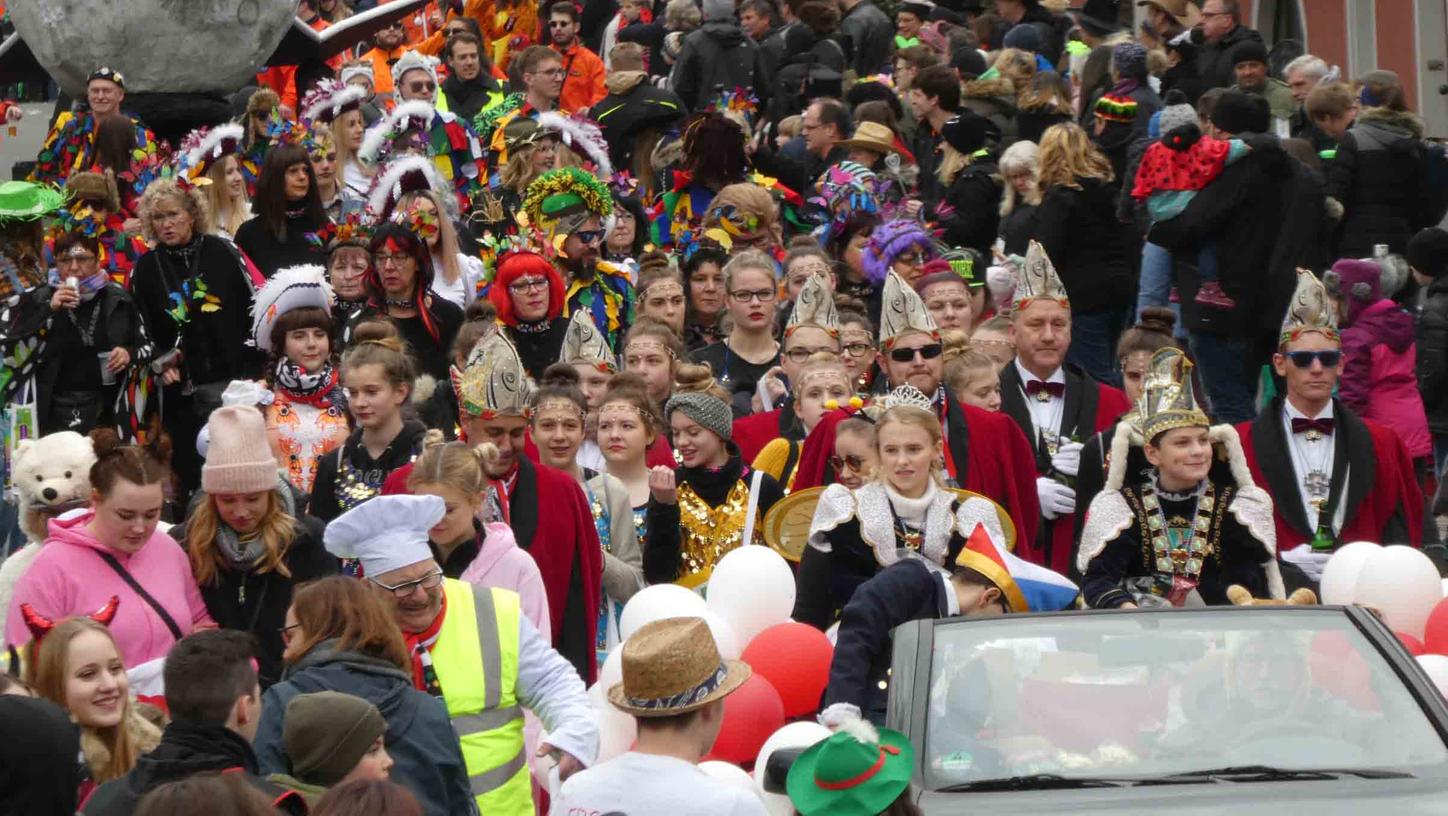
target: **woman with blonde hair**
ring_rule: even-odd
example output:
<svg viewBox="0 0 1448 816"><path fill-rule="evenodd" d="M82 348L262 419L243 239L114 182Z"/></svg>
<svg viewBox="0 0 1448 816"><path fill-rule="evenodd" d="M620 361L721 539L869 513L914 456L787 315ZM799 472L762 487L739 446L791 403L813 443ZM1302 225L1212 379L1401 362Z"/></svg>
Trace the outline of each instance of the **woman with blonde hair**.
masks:
<svg viewBox="0 0 1448 816"><path fill-rule="evenodd" d="M186 521L169 532L186 549L192 571L209 614L221 627L252 632L256 637L259 680L264 688L281 679L283 645L280 631L295 585L337 572L337 562L322 546L323 524L298 510L303 497L282 478L268 445L265 418L251 406L227 406L213 412L207 426L209 441L199 492L194 495Z"/></svg>
<svg viewBox="0 0 1448 816"><path fill-rule="evenodd" d="M130 683L117 645L106 624L117 603L113 598L113 604L89 616L67 618L53 623L33 614L26 618L36 638L27 649L26 680L35 694L64 708L81 731L82 780L77 801L83 802L94 788L128 774L142 754L154 749L160 740L160 730L139 714L130 693Z"/></svg>
<svg viewBox="0 0 1448 816"><path fill-rule="evenodd" d="M513 215L522 211L522 202L528 186L543 173L566 165L564 158L572 152L560 149L559 135L540 127L537 122L527 117L518 117L504 127L507 160L498 171L491 185L493 194L497 196L506 214Z"/></svg>
<svg viewBox="0 0 1448 816"><path fill-rule="evenodd" d="M945 244L956 247L968 247L983 255L988 255L997 233L1002 184L995 162L985 150L990 124L986 118L966 110L946 121L942 127L941 157L937 170L937 177L945 194L937 205L936 214Z"/></svg>
<svg viewBox="0 0 1448 816"><path fill-rule="evenodd" d="M1034 216L1041 199L1039 180L1039 148L1035 142L1019 141L1007 148L997 162L1004 189L1000 206L1001 219L999 230L1007 255L1024 255L1034 231Z"/></svg>
<svg viewBox="0 0 1448 816"><path fill-rule="evenodd" d="M291 772L291 760L286 754L284 734L289 703L298 695L331 690L353 695L375 705L388 725L382 741L393 762L390 779L406 787L424 804L426 813L467 813L474 807L458 739L443 704L415 686L410 653L392 612L393 601L380 589L348 576L331 576L297 587L280 631L285 642L286 678L263 693L261 715L253 743L261 775Z"/></svg>
<svg viewBox="0 0 1448 816"><path fill-rule="evenodd" d="M432 292L464 309L476 299L478 282L485 275L481 260L461 252L457 229L445 203L451 198L445 198L431 189L405 193L399 200L398 212L410 213L417 212L436 220L438 229L423 236L432 258L434 275L431 285Z"/></svg>
<svg viewBox="0 0 1448 816"><path fill-rule="evenodd" d="M705 232L718 227L731 237L730 250L735 253L750 249L762 251L776 259L782 252L783 241L780 220L780 211L772 193L763 186L748 181L726 186L714 197L705 213L702 228Z"/></svg>
<svg viewBox="0 0 1448 816"><path fill-rule="evenodd" d="M1131 257L1129 227L1115 217L1118 190L1110 162L1096 147L1084 129L1073 122L1050 126L1043 135L1040 146L1040 185L1043 197L1036 211L1034 232L1068 292L1072 320L1072 338L1066 359L1103 384L1119 384L1113 353L1118 337L1125 328L1137 282Z"/></svg>
<svg viewBox="0 0 1448 816"><path fill-rule="evenodd" d="M978 114L989 120L999 132L1000 144L1009 144L1017 140L1018 98L1026 90L1037 69L1037 64L1034 54L1017 48L1006 48L999 51L990 70L986 74L964 83L961 93L961 108Z"/></svg>
<svg viewBox="0 0 1448 816"><path fill-rule="evenodd" d="M872 479L853 491L842 484L832 484L820 495L806 548L799 567L798 592L793 618L825 630L835 621L857 587L900 558L903 549L945 567L947 552L956 552L979 523L999 530L1001 523L993 509L988 516L981 513L982 502L965 503L944 484L942 425L930 406L930 399L908 384L893 391L882 400L883 410L875 420L877 464Z"/></svg>

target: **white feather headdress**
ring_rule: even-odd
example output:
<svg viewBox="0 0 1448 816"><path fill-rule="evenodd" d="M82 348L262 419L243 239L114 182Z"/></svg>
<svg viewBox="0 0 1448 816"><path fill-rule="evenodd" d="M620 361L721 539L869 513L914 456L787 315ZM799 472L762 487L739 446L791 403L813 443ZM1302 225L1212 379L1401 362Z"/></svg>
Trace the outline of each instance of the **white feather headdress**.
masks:
<svg viewBox="0 0 1448 816"><path fill-rule="evenodd" d="M434 106L426 101L412 100L398 104L389 115L367 130L357 156L364 165L374 166L390 152L392 143L398 138L409 131L424 133L429 129L436 113Z"/></svg>
<svg viewBox="0 0 1448 816"><path fill-rule="evenodd" d="M456 200L429 157L414 155L407 155L388 162L374 179L367 196L367 210L375 219L382 220L388 218L402 196L410 192L430 190L437 194L449 211L449 217Z"/></svg>
<svg viewBox="0 0 1448 816"><path fill-rule="evenodd" d="M210 129L202 128L191 132L182 142L182 154L177 168L193 178L205 172L214 161L238 150L245 134L245 129L241 124L227 123Z"/></svg>
<svg viewBox="0 0 1448 816"><path fill-rule="evenodd" d="M347 85L340 81L332 79L325 79L303 98L301 115L304 119L315 122L330 123L346 111L359 106L367 94L365 90L355 85Z"/></svg>
<svg viewBox="0 0 1448 816"><path fill-rule="evenodd" d="M318 265L300 265L280 269L256 292L252 308L253 325L252 332L256 346L263 351L272 351L271 332L277 319L287 312L302 308L318 308L330 311L333 303L333 293L323 267Z"/></svg>
<svg viewBox="0 0 1448 816"><path fill-rule="evenodd" d="M555 111L539 113L536 121L542 129L558 133L564 145L581 154L594 164L594 174L605 180L612 176L614 171L609 154L608 144L596 122L581 116L565 116Z"/></svg>

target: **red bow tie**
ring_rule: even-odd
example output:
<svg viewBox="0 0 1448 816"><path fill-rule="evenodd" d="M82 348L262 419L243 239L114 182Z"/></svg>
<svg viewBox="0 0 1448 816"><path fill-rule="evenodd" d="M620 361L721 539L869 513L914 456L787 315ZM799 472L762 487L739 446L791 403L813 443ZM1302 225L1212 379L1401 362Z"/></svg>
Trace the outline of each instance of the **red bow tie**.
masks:
<svg viewBox="0 0 1448 816"><path fill-rule="evenodd" d="M1040 399L1040 395L1044 393L1050 397L1054 397L1059 398L1064 396L1065 384L1057 382L1045 382L1037 380L1028 380L1025 384L1025 391L1028 396Z"/></svg>
<svg viewBox="0 0 1448 816"><path fill-rule="evenodd" d="M1323 435L1331 435L1334 431L1334 419L1330 418L1311 419L1295 417L1290 420L1294 435L1315 431Z"/></svg>

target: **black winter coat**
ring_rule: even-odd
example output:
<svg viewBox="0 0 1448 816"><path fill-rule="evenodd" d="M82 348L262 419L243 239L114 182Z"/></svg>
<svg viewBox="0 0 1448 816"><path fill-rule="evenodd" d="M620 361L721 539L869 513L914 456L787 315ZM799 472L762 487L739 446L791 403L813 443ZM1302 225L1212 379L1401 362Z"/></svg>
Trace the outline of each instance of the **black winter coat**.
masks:
<svg viewBox="0 0 1448 816"><path fill-rule="evenodd" d="M860 78L884 71L890 59L895 28L889 17L869 0L864 0L842 15L837 31L845 37L850 51L851 66Z"/></svg>
<svg viewBox="0 0 1448 816"><path fill-rule="evenodd" d="M41 310L50 316L50 331L36 371L37 409L44 434L67 429L63 427L46 427L56 393L68 390L61 384L63 370L68 381L74 373L74 366L83 365L93 366L94 376L102 393L100 421L109 420L124 371L117 374L117 383L111 386L99 386L99 365L95 355L115 347L124 347L131 357L130 366L147 365L155 353L131 293L116 283L110 283L93 299L94 305L84 304L85 315L91 315L90 308L100 308L92 346L86 347L78 327L70 325L71 318L64 311L51 313L50 302L55 290L47 284L23 293L24 308ZM89 325L86 317L81 316L77 321Z"/></svg>
<svg viewBox="0 0 1448 816"><path fill-rule="evenodd" d="M610 94L590 109L589 116L595 120L609 145L610 157L616 168L628 168L632 160L636 137L647 128L664 129L682 119L688 112L680 98L671 91L655 87L642 77L638 83L622 93L614 93L610 82Z"/></svg>
<svg viewBox="0 0 1448 816"><path fill-rule="evenodd" d="M270 278L279 270L290 266L307 264L326 265L328 257L321 247L315 244L309 235L314 235L326 224L313 222L303 217L287 217L285 240L279 240L259 215L243 223L237 230L235 237L236 244L266 278Z"/></svg>
<svg viewBox="0 0 1448 816"><path fill-rule="evenodd" d="M1365 110L1341 139L1334 158L1326 164L1327 193L1344 207L1338 236L1336 257L1370 257L1375 243L1387 244L1393 253L1403 253L1408 239L1421 228L1430 225L1431 202L1429 198L1427 154L1422 141L1423 128L1421 120L1412 113L1373 108Z"/></svg>
<svg viewBox="0 0 1448 816"><path fill-rule="evenodd" d="M1231 87L1235 85L1235 49L1247 42L1263 43L1263 39L1260 33L1253 29L1238 25L1217 43L1206 43L1201 28L1192 29L1191 41L1198 46L1195 62L1200 76L1207 88L1218 87Z"/></svg>
<svg viewBox="0 0 1448 816"><path fill-rule="evenodd" d="M286 553L284 563L290 578L276 571L265 572L219 569L214 583L200 585L201 594L210 615L221 628L251 632L257 640L260 685L265 689L281 679L283 643L280 632L296 586L308 581L336 574L339 562L322 547L324 524L313 516L296 515L296 536ZM187 523L172 527L168 534L190 552L196 545L187 539ZM198 491L193 498L192 505L205 498L205 494ZM300 502L300 495L294 493L293 502Z"/></svg>
<svg viewBox="0 0 1448 816"><path fill-rule="evenodd" d="M746 37L736 22L713 21L705 24L685 37L672 75L673 89L690 110L696 110L715 100L719 94L740 87L753 89L763 105L767 100L769 88L767 83L769 75L757 45Z"/></svg>
<svg viewBox="0 0 1448 816"><path fill-rule="evenodd" d="M1000 204L1003 188L997 165L992 159L981 159L961 170L951 184L938 208L950 208L944 216L939 218L939 226L944 232L943 238L946 244L956 247L970 247L988 258L997 234Z"/></svg>
<svg viewBox="0 0 1448 816"><path fill-rule="evenodd" d="M1068 293L1074 313L1087 314L1123 308L1135 299L1136 283L1129 239L1129 226L1116 219L1117 186L1100 180L1079 178L1080 189L1057 185L1047 189L1035 214L1035 236L1050 257Z"/></svg>
<svg viewBox="0 0 1448 816"><path fill-rule="evenodd" d="M683 531L679 503L666 504L650 499L646 513L649 535L643 555L644 574L648 584L670 583L679 578L684 569L682 546ZM701 499L712 507L717 507L725 502L729 494L741 480L748 486L753 477L753 471L744 467L737 450L730 443L731 455L726 465L717 471L701 467L678 467L675 472L678 486L688 485ZM756 519L763 519L768 510L783 496L783 490L775 479L767 473L761 476Z"/></svg>
<svg viewBox="0 0 1448 816"><path fill-rule="evenodd" d="M1416 336L1416 369L1419 388L1422 395L1430 431L1435 437L1448 434L1448 277L1438 277L1428 286L1418 317Z"/></svg>
<svg viewBox="0 0 1448 816"><path fill-rule="evenodd" d="M1005 245L1004 250L1007 255L1024 255L1028 248L1030 239L1035 236L1035 220L1037 206L1018 202L1012 211L1001 220L999 226L999 234Z"/></svg>

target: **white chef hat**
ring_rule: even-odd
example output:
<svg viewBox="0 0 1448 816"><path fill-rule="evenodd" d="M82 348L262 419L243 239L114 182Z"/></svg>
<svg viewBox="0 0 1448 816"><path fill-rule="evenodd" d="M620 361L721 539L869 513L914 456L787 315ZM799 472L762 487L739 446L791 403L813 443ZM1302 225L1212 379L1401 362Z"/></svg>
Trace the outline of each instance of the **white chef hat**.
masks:
<svg viewBox="0 0 1448 816"><path fill-rule="evenodd" d="M445 504L441 497L430 495L380 495L346 512L328 524L324 533L324 546L333 556L360 560L364 575L372 577L432 559L428 533L446 514Z"/></svg>

